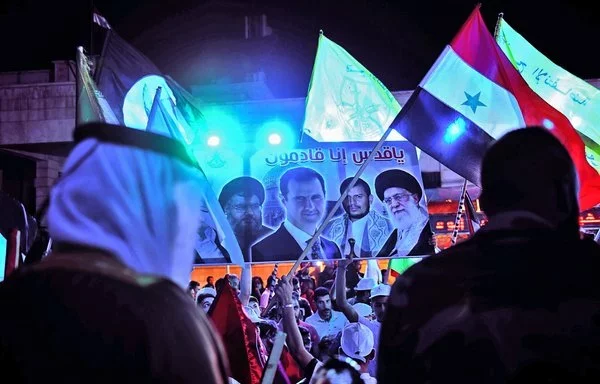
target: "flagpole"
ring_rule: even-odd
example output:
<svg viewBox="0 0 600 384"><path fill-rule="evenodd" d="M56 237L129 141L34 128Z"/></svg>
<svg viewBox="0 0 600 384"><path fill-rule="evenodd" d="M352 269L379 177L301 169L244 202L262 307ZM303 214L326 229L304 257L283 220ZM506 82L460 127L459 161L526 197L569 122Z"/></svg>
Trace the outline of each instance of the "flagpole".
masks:
<svg viewBox="0 0 600 384"><path fill-rule="evenodd" d="M473 225L473 221L476 219L471 216L471 209L466 209L466 206L465 208L465 220L468 227L469 233L471 236L475 233L475 229ZM468 201L470 207L474 207L472 203L472 201L469 194L467 190L465 190L465 205Z"/></svg>
<svg viewBox="0 0 600 384"><path fill-rule="evenodd" d="M368 157L358 170L356 174L351 181L328 214L313 236L310 240L300 256L293 266L288 274L288 277L293 277L297 269L322 233L329 222L347 197L348 193L355 185L358 179L375 156L377 151L379 151L385 142L385 141L393 129L391 124L370 153Z"/></svg>
<svg viewBox="0 0 600 384"><path fill-rule="evenodd" d="M455 220L453 233L451 239L451 244L454 245L456 244L458 234L458 230L463 211L464 211L464 205L466 194L467 183L467 179L464 179L464 181L461 194L460 196L458 208Z"/></svg>
<svg viewBox="0 0 600 384"><path fill-rule="evenodd" d="M500 27L500 24L503 18L503 12L500 12L498 15L497 22L494 31L494 40L497 41Z"/></svg>
<svg viewBox="0 0 600 384"><path fill-rule="evenodd" d="M151 125L153 120L154 120L154 115L159 112L157 112L158 106L159 101L160 103L160 99L162 91L162 87L158 86L155 93L150 111L148 114L148 120L146 130L148 131L152 131L152 129Z"/></svg>
<svg viewBox="0 0 600 384"><path fill-rule="evenodd" d="M80 70L81 55L84 47L77 47L76 52L75 75L76 88L75 113L75 126L78 126L80 116L79 107L81 92L81 88L83 85L81 80L80 82L80 74L81 68Z"/></svg>

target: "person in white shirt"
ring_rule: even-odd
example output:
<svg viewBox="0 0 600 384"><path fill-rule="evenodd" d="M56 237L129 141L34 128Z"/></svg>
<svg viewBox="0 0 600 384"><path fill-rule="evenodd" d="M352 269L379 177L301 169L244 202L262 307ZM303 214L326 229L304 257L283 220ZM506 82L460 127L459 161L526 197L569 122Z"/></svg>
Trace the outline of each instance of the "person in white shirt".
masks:
<svg viewBox="0 0 600 384"><path fill-rule="evenodd" d="M307 318L305 322L313 326L316 330L320 339L329 335L337 335L344 327L348 322L348 320L342 312L332 310L331 298L327 289L323 287L318 287L314 293L314 297L317 308L317 312Z"/></svg>
<svg viewBox="0 0 600 384"><path fill-rule="evenodd" d="M354 289L356 296L352 298L348 299L348 303L351 305L358 303L364 303L370 305L370 299L371 291L377 284L374 278L364 277L358 281L358 283Z"/></svg>
<svg viewBox="0 0 600 384"><path fill-rule="evenodd" d="M345 362L348 371L344 374L341 366L335 362L336 358L329 360L326 364L318 363L315 365L314 372L309 383L314 384L326 382L327 383L334 383L341 382L345 383L356 382L356 380L351 380L351 371L360 373L360 378L364 384L377 384L376 378L370 375L367 369L369 362L375 357L374 342L374 336L370 329L359 323L350 323L343 328L340 344L338 361ZM332 365L338 367L333 374L331 369ZM334 376L338 380L333 379Z"/></svg>
<svg viewBox="0 0 600 384"><path fill-rule="evenodd" d="M343 328L340 344L340 354L349 357L359 364L361 374L360 376L363 380L365 384L376 384L377 380L369 372L368 367L370 367L369 362L373 360L376 353L374 348L375 344L373 332L363 324L359 323L350 323Z"/></svg>
<svg viewBox="0 0 600 384"><path fill-rule="evenodd" d="M287 335L286 342L290 353L303 371L305 376L301 383L311 383L329 382L324 380L334 364L339 368L343 368L344 364L335 364L336 360L345 361L346 368L352 369L351 374L356 380L350 380L358 383L358 374L363 383L376 384L377 380L367 372L368 363L375 355L373 334L366 326L356 323L343 326L340 342L340 359L331 359L325 364L316 358L304 347L302 338L295 318L292 294L292 286L287 276L283 276L276 288L276 294L283 309L283 328Z"/></svg>
<svg viewBox="0 0 600 384"><path fill-rule="evenodd" d="M263 311L268 307L269 302L274 295L274 289L277 283L277 279L274 275L270 275L267 280L267 286L261 295L259 303L260 310Z"/></svg>
<svg viewBox="0 0 600 384"><path fill-rule="evenodd" d="M366 326L373 332L375 339L375 350L378 351L379 341L379 336L381 328L381 323L385 316L385 312L387 305L387 301L391 291L391 287L386 284L379 284L372 289L370 297L371 305L375 319L373 320L359 315L356 310L348 302L346 298L345 284L345 269L352 260L346 259L338 261L338 269L336 275L336 290L335 290L337 306L351 323L360 323ZM369 371L372 375L376 375L376 366L377 358L375 357L369 365Z"/></svg>

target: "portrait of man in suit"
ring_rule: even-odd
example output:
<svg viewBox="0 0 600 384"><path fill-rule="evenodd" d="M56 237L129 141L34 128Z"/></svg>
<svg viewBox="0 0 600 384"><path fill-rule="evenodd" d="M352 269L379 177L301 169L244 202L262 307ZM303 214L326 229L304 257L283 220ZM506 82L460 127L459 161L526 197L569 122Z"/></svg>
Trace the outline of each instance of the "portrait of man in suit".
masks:
<svg viewBox="0 0 600 384"><path fill-rule="evenodd" d="M395 229L390 235L377 256L384 257L419 255L428 255L434 253L433 234L430 228L429 217L425 208L420 204L423 197L423 190L416 178L409 173L398 169L391 169L380 173L375 180L375 187L377 196L384 204Z"/></svg>
<svg viewBox="0 0 600 384"><path fill-rule="evenodd" d="M353 187L349 190L346 198L342 204L345 213L331 220L324 232L324 236L334 241L340 248L344 256L350 254L350 246L347 239L353 238L355 241L355 252L358 257L365 258L371 257L377 254L394 229L391 221L370 207L373 202L373 197L370 186L363 179L359 178ZM352 176L343 181L340 187L340 196L345 191L350 184Z"/></svg>
<svg viewBox="0 0 600 384"><path fill-rule="evenodd" d="M252 261L294 261L298 259L312 237L325 215L326 206L325 183L322 175L312 169L304 167L298 167L287 170L280 178L279 184L281 201L286 211L286 219L275 232L267 236L252 246L251 251ZM315 243L306 259L327 259L340 258L341 254L336 244L330 240L320 237Z"/></svg>
<svg viewBox="0 0 600 384"><path fill-rule="evenodd" d="M218 199L221 206L239 244L245 260L248 261L250 248L255 242L273 231L272 229L264 225L262 219L262 207L265 200L265 191L263 186L257 179L247 176L243 176L234 179L227 183L222 189Z"/></svg>

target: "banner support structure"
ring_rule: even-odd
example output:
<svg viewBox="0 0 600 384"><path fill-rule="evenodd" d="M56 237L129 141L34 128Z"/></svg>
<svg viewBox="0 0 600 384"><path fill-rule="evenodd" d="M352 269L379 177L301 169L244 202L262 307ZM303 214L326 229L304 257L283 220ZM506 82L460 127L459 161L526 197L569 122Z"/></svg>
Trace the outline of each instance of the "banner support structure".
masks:
<svg viewBox="0 0 600 384"><path fill-rule="evenodd" d="M464 181L459 201L458 208L455 220L453 232L451 239L451 244L454 245L456 244L458 233L458 229L463 212L465 209L465 203L467 188L467 181L465 178Z"/></svg>
<svg viewBox="0 0 600 384"><path fill-rule="evenodd" d="M376 154L376 152L380 150L392 130L392 125L390 125L370 153L368 157L358 170L348 186L342 194L314 234L288 274L288 277L293 277L297 269L310 251L317 240L323 232L329 222L347 197L348 193L355 185L358 179L366 169L367 165L371 163Z"/></svg>

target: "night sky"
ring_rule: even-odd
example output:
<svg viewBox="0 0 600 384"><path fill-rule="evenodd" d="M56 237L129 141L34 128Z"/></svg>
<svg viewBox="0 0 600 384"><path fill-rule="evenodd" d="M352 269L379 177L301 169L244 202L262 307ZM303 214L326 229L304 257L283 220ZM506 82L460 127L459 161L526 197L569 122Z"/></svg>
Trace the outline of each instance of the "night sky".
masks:
<svg viewBox="0 0 600 384"><path fill-rule="evenodd" d="M305 96L313 63L319 28L323 29L328 37L344 47L383 82L390 90L411 89L418 83L473 9L476 3L471 1L422 1L350 0L346 1L320 0L257 0L242 2L269 16L269 24L278 32L291 37L290 49L296 52L296 71L300 80L291 86L291 95ZM0 58L0 71L50 68L52 59L73 59L76 45L89 46L91 1L2 0L0 4L0 39L2 50ZM499 12L503 12L506 21L553 61L582 78L600 78L600 60L596 58L600 33L600 24L591 2L575 1L566 2L513 0L509 1L492 0L482 3L482 13L490 30L494 27ZM151 26L186 12L208 1L198 0L142 1L138 0L95 0L94 5L108 20L122 37L138 46L139 37ZM167 35L163 39L193 39L193 32L186 37Z"/></svg>

